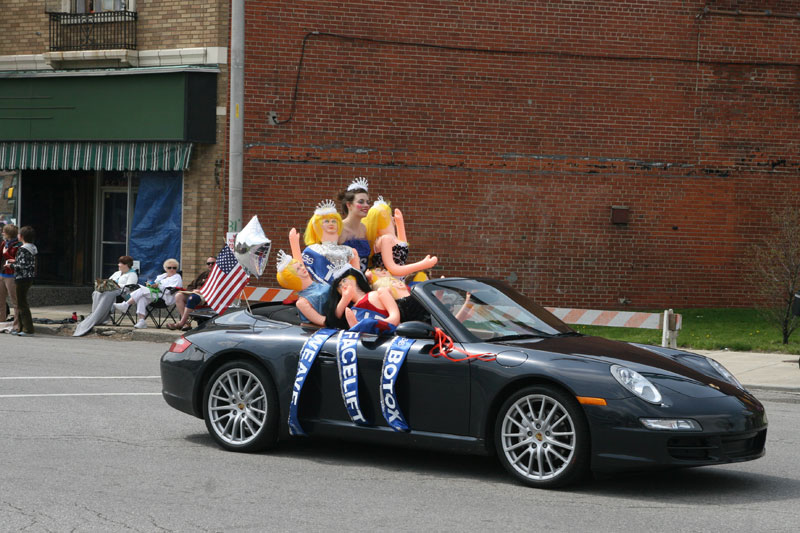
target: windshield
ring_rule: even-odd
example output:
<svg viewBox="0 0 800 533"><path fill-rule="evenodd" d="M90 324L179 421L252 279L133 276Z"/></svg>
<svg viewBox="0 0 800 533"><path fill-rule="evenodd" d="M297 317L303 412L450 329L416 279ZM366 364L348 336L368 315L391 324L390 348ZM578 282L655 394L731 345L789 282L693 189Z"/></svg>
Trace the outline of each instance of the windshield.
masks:
<svg viewBox="0 0 800 533"><path fill-rule="evenodd" d="M504 283L493 280L443 279L426 283L423 290L434 298L474 336L483 340L508 340L554 336L574 331L542 307Z"/></svg>

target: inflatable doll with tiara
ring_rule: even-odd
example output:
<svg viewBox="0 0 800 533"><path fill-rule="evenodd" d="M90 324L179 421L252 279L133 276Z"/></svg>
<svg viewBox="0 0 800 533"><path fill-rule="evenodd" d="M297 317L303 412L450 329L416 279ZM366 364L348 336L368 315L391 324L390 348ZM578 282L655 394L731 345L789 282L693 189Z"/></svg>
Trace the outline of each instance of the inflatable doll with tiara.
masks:
<svg viewBox="0 0 800 533"><path fill-rule="evenodd" d="M377 334L393 331L400 322L400 311L395 300L387 289L372 290L363 274L357 269L345 265L345 268L336 268L336 276L331 284L330 291L327 322L329 325L338 324L342 327L347 326L350 331L357 331Z"/></svg>
<svg viewBox="0 0 800 533"><path fill-rule="evenodd" d="M370 209L364 222L367 232L367 238L372 245L371 267L389 271L393 276L402 277L431 268L437 264L438 259L429 255L422 260L415 263L406 264L409 247L406 238L403 216L399 209L395 209L393 220L391 208L380 196Z"/></svg>
<svg viewBox="0 0 800 533"><path fill-rule="evenodd" d="M315 282L303 263L300 251L299 236L294 227L290 232L290 243L292 250L291 256L280 250L277 257L277 280L280 286L287 289L298 291L298 299L296 304L301 320L320 326L324 326L326 309L329 293L329 286L324 283Z"/></svg>
<svg viewBox="0 0 800 533"><path fill-rule="evenodd" d="M370 244L366 237L366 228L362 222L369 210L370 204L368 190L368 181L361 176L352 181L344 192L339 194L338 198L341 205L341 210L344 216L342 232L339 238L339 243L354 248L359 255L361 272L366 272L371 249Z"/></svg>
<svg viewBox="0 0 800 533"><path fill-rule="evenodd" d="M360 265L358 254L352 247L337 244L342 228L342 220L336 209L333 200L326 200L318 204L313 216L309 219L304 236L306 247L302 253L302 259L310 273L316 281L328 284L333 280L333 263L350 263L353 267L358 269Z"/></svg>
<svg viewBox="0 0 800 533"><path fill-rule="evenodd" d="M410 289L406 281L391 275L391 273L384 269L373 269L368 271L366 275L372 290L378 290L382 288L386 288L395 300L400 312L400 322L413 321L430 321L430 315L426 309L416 299L411 297ZM414 275L408 275L409 279Z"/></svg>

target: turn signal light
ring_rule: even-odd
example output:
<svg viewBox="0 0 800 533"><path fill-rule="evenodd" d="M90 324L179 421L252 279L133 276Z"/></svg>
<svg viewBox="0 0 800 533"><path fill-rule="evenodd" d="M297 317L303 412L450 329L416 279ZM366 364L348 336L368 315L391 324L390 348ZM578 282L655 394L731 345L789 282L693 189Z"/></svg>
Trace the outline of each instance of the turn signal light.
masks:
<svg viewBox="0 0 800 533"><path fill-rule="evenodd" d="M602 398L590 397L584 397L576 396L578 402L583 405L591 405L606 406L607 404L606 400Z"/></svg>
<svg viewBox="0 0 800 533"><path fill-rule="evenodd" d="M181 353L190 347L192 343L185 338L186 337L181 336L181 337L173 342L169 348L169 352L176 353Z"/></svg>

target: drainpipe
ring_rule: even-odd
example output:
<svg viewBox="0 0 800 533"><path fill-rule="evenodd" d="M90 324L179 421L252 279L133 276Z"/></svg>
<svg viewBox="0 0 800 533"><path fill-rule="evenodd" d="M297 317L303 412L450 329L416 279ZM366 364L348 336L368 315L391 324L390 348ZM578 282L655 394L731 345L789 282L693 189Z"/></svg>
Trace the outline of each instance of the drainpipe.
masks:
<svg viewBox="0 0 800 533"><path fill-rule="evenodd" d="M242 226L243 154L244 86L244 35L245 17L244 0L232 0L231 9L231 50L230 73L229 154L229 187L228 232L238 232Z"/></svg>

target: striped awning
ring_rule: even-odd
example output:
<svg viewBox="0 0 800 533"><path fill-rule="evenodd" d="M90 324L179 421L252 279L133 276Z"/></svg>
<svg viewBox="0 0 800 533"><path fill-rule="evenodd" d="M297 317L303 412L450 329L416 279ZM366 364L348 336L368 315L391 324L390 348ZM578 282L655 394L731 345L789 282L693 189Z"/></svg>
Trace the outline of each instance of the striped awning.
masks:
<svg viewBox="0 0 800 533"><path fill-rule="evenodd" d="M188 169L193 144L185 142L0 142L0 170L96 170L133 171L178 171Z"/></svg>

